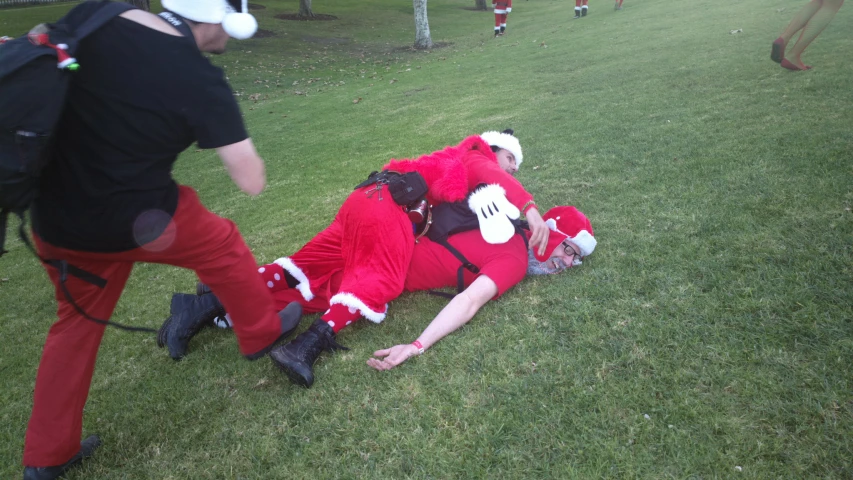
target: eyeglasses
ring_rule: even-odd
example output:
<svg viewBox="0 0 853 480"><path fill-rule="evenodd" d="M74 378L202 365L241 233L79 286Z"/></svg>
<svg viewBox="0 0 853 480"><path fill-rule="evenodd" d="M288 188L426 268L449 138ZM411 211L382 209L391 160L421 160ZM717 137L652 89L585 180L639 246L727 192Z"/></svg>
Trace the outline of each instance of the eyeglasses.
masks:
<svg viewBox="0 0 853 480"><path fill-rule="evenodd" d="M575 249L568 243L564 241L562 244L564 248L564 253L568 256L579 257L580 259L581 255L581 254L575 251Z"/></svg>

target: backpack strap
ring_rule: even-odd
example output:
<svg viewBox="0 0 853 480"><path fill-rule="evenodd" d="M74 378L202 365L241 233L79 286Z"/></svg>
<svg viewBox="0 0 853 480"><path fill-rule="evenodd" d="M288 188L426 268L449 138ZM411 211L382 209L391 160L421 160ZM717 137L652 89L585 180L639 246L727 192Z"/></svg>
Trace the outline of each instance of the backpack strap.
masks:
<svg viewBox="0 0 853 480"><path fill-rule="evenodd" d="M193 41L195 44L194 36L191 29L183 17L172 12L168 11L162 11L158 16L177 29L189 40Z"/></svg>
<svg viewBox="0 0 853 480"><path fill-rule="evenodd" d="M479 274L480 270L477 266L473 264L457 249L450 244L447 239L442 239L437 242L450 251L462 264L457 270L457 293L461 293L465 289L464 286L463 269L467 269L474 274Z"/></svg>

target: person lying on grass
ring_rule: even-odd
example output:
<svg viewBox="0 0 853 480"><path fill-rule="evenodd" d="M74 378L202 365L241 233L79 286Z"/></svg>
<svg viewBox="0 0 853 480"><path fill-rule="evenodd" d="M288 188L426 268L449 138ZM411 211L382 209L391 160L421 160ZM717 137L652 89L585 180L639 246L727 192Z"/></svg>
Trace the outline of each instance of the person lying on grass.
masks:
<svg viewBox="0 0 853 480"><path fill-rule="evenodd" d="M384 319L388 303L402 293L415 242L415 227L424 230L429 223L430 207L465 200L474 189L483 184L488 185L469 200L484 206L477 218L480 229L495 242L507 241L515 230L508 214L517 218L524 212L531 234L529 242L539 255L546 255L549 231L531 196L513 176L523 159L520 144L511 130L469 136L460 143L414 159L392 160L355 189L344 202L333 222L291 257L290 274L300 279L307 296L315 284L322 284L334 269L341 270L339 292L331 297L322 319L332 335L360 317L379 323ZM176 334L162 336L175 360L185 355L184 332L195 330L222 306L216 297L199 298L176 296L172 301L170 330L178 330Z"/></svg>
<svg viewBox="0 0 853 480"><path fill-rule="evenodd" d="M528 275L553 274L581 264L581 259L593 252L597 243L590 223L585 215L572 206L554 207L544 215L551 230L546 255L539 255L526 246L525 239L518 233L503 243L489 243L476 227L449 236L446 241L469 262L477 267L477 273L461 267L463 262L441 243L424 236L416 244L405 278L404 291L421 291L454 286L461 290L441 311L414 342L376 351L366 364L378 370L389 370L429 348L442 338L465 324L491 299L496 299ZM307 313L330 312L330 300L341 293L342 265L342 250L329 250L323 255L318 253L311 262L303 262L298 269L291 258L284 257L259 268L259 272L280 308L297 301ZM313 365L320 353L344 348L335 341L334 321L320 318L289 344L276 347L270 354L273 362L295 383L309 388L314 382ZM178 335L174 340L178 350L185 352L189 341L202 327L215 323L223 328L228 326L227 315L192 327L181 329L170 328L171 318L166 321L161 331L161 345L172 346L167 335ZM177 294L175 298L190 297L205 298L208 291L203 284L198 284L197 296ZM434 225L441 225L444 210L436 208ZM316 273L325 269L325 274L310 281L304 272ZM369 238L370 230L357 233ZM462 275L462 287L457 284Z"/></svg>

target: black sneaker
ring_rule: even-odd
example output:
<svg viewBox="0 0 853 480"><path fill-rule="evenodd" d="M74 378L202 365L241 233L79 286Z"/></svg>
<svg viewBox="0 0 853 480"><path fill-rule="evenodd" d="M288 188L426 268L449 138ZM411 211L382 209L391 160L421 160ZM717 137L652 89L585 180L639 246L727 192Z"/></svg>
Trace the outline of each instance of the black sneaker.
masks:
<svg viewBox="0 0 853 480"><path fill-rule="evenodd" d="M581 14L580 16L580 12L579 10L575 10L575 14L573 18L576 19L580 18Z"/></svg>
<svg viewBox="0 0 853 480"><path fill-rule="evenodd" d="M581 16L586 16L588 12L588 9L586 8L582 8L581 12Z"/></svg>
<svg viewBox="0 0 853 480"><path fill-rule="evenodd" d="M91 435L81 442L80 450L67 462L61 465L46 467L25 467L23 474L23 480L53 480L62 476L66 471L80 462L85 458L91 457L96 449L101 445L101 439L96 435Z"/></svg>

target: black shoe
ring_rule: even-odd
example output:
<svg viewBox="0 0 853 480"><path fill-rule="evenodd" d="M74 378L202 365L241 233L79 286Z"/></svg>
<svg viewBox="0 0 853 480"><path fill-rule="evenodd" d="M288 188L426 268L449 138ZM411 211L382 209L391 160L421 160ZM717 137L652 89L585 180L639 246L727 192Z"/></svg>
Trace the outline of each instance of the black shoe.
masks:
<svg viewBox="0 0 853 480"><path fill-rule="evenodd" d="M270 352L270 357L279 369L287 375L293 382L309 389L314 382L313 366L321 351L349 350L335 341L335 335L331 326L322 319L317 319L309 328L286 345L277 347Z"/></svg>
<svg viewBox="0 0 853 480"><path fill-rule="evenodd" d="M581 16L585 17L587 15L588 11L588 9L586 8L582 8L581 12Z"/></svg>
<svg viewBox="0 0 853 480"><path fill-rule="evenodd" d="M81 448L69 461L61 465L46 467L25 467L23 474L23 480L51 480L59 478L69 469L85 458L91 457L96 449L101 445L101 441L99 437L95 435L91 435L81 442Z"/></svg>
<svg viewBox="0 0 853 480"><path fill-rule="evenodd" d="M503 35L505 34L506 27L500 27L500 34Z"/></svg>
<svg viewBox="0 0 853 480"><path fill-rule="evenodd" d="M186 355L189 342L195 335L205 327L212 325L213 320L218 316L225 315L224 309L214 294L199 296L188 294L173 294L170 309L170 315L164 322L158 332L158 346L162 348L164 346L168 347L170 357L175 360L179 360Z"/></svg>
<svg viewBox="0 0 853 480"><path fill-rule="evenodd" d="M580 10L575 10L575 14L573 18L576 19L580 18Z"/></svg>
<svg viewBox="0 0 853 480"><path fill-rule="evenodd" d="M265 348L260 351L253 354L243 355L247 360L258 360L267 354L282 341L293 333L300 323L302 316L302 305L296 302L292 302L279 312L278 315L281 322L281 335L273 342Z"/></svg>

